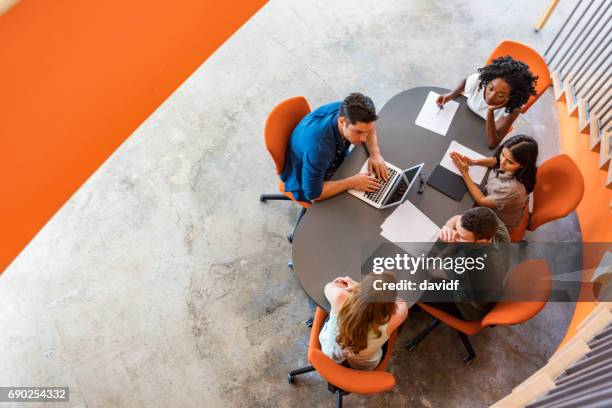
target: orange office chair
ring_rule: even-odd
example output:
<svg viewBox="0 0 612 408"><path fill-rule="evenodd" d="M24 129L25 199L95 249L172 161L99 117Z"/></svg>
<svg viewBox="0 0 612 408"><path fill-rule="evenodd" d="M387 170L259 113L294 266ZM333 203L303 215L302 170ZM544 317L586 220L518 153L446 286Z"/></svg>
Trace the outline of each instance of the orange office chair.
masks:
<svg viewBox="0 0 612 408"><path fill-rule="evenodd" d="M270 113L267 118L264 130L264 140L266 148L270 154L275 165L277 174L280 176L284 167L287 147L293 130L303 117L307 115L311 110L309 105L305 98L301 96L297 96L286 100L277 105ZM259 197L261 202L265 202L269 200L291 200L297 203L302 207L293 231L294 231L304 214L306 210L311 204L307 202L296 200L292 193L284 191L284 183L279 179L278 189L283 194L263 194ZM293 232L287 236L289 242L292 242L293 236Z"/></svg>
<svg viewBox="0 0 612 408"><path fill-rule="evenodd" d="M417 303L420 307L435 318L426 329L419 333L407 346L409 350L413 349L436 327L442 322L455 329L468 353L463 360L466 364L471 364L476 355L467 336L476 334L487 326L520 324L532 318L542 310L547 302L552 287L551 275L545 260L528 260L516 266L510 273L504 290L507 296L512 292L516 297L518 293L529 294L529 301L502 300L496 304L492 310L480 321L466 321L451 315L441 310L423 303Z"/></svg>
<svg viewBox="0 0 612 408"><path fill-rule="evenodd" d="M528 205L526 205L522 218L518 225L513 229L509 231L511 242L517 243L523 241L524 236L526 231L528 227L530 214Z"/></svg>
<svg viewBox="0 0 612 408"><path fill-rule="evenodd" d="M520 112L525 113L547 88L551 86L552 82L549 69L543 57L530 47L520 42L505 40L500 43L493 51L487 61L488 65L493 59L504 56L509 55L515 59L523 62L528 65L531 72L539 77L537 82L536 89L537 94L530 97L526 104L521 107Z"/></svg>
<svg viewBox="0 0 612 408"><path fill-rule="evenodd" d="M580 170L571 158L568 155L562 154L551 158L543 163L538 169L536 183L533 196L534 200L533 211L529 224L529 230L533 231L541 225L556 219L564 217L576 209L580 202L584 194L584 179Z"/></svg>
<svg viewBox="0 0 612 408"><path fill-rule="evenodd" d="M303 368L291 371L288 375L288 382L293 384L295 376L316 370L328 383L328 389L336 395L336 407L342 407L342 397L350 393L365 394L373 394L391 390L395 384L395 377L390 373L385 371L396 341L397 331L393 332L387 342L387 347L384 357L374 371L357 370L338 364L322 352L319 340L319 335L328 314L322 308L317 308L312 326L308 348L308 360L311 365Z"/></svg>
<svg viewBox="0 0 612 408"><path fill-rule="evenodd" d="M576 209L584 194L584 179L578 167L568 155L562 154L545 161L538 169L533 195L533 213L528 218L525 225L525 216L517 228L511 231L511 242L518 242L522 240L526 230L533 231L541 225L566 216Z"/></svg>

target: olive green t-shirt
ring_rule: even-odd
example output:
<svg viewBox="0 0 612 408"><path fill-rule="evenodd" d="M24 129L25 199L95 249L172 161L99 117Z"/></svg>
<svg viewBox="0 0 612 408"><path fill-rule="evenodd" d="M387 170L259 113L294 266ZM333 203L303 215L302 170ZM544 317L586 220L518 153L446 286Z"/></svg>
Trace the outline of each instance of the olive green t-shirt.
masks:
<svg viewBox="0 0 612 408"><path fill-rule="evenodd" d="M495 305L497 301L487 301L486 298L493 299L499 299L503 293L503 287L509 266L509 252L510 236L504 223L498 217L498 227L491 243L468 251L470 257L486 256L485 269L481 271L471 271L463 274L464 279L460 280L459 289L454 292L455 304L465 320L481 320Z"/></svg>

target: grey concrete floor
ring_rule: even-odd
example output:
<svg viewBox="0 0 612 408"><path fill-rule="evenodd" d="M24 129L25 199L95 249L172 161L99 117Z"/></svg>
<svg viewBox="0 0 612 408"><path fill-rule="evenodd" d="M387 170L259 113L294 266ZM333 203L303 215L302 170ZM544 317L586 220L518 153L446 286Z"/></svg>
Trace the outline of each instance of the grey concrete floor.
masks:
<svg viewBox="0 0 612 408"><path fill-rule="evenodd" d="M71 407L232 406L333 406L333 398L317 374L307 374L290 386L285 379L288 371L306 364L306 347L309 331L302 323L308 316L305 297L286 264L291 249L285 238L299 209L288 202L259 204L260 192L275 192L277 178L261 137L265 116L276 103L292 95L305 95L313 106L339 99L355 89L372 96L379 109L391 97L404 89L425 84L450 87L480 66L500 39L522 40L542 53L572 6L562 3L543 32L533 33L533 26L548 0L521 0L509 2L461 1L284 1L271 1L200 67L117 151L60 210L0 278L0 386L70 386ZM399 381L394 391L377 396L346 396L346 406L483 407L501 398L546 362L563 336L573 308L572 304L549 304L538 317L521 326L489 328L472 339L479 356L469 368L461 363L461 346L452 330L441 326L412 353L398 346L389 367ZM559 152L556 112L550 91L516 124L514 132L526 132L539 138L543 159ZM580 239L577 220L573 214L528 236L535 241ZM427 315L410 316L400 335L400 345L427 323Z"/></svg>

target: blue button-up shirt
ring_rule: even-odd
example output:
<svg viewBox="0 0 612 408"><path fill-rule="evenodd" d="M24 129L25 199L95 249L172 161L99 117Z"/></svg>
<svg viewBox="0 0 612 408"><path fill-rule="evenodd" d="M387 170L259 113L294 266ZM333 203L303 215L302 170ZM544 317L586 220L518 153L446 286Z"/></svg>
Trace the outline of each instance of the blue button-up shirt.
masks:
<svg viewBox="0 0 612 408"><path fill-rule="evenodd" d="M285 163L281 178L285 184L285 191L291 192L299 201L312 201L321 195L324 181L328 179L342 162L350 144L340 134L338 127L338 119L341 102L334 102L322 106L305 116L294 129L287 149Z"/></svg>

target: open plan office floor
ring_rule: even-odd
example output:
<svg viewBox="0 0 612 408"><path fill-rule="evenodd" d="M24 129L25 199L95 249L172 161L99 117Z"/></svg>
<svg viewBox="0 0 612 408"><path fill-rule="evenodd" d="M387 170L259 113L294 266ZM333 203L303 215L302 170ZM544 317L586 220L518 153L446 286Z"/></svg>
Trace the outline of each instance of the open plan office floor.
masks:
<svg viewBox="0 0 612 408"><path fill-rule="evenodd" d="M2 277L0 320L13 334L0 337L2 373L10 373L11 378L0 378L0 384L69 384L72 406L262 406L330 406L333 402L317 374L304 375L296 385L287 384L287 371L304 365L309 329L301 323L309 316L305 297L293 274L285 267L292 250L285 237L300 210L288 202L259 204L259 193L275 191L277 179L262 139L263 122L272 106L291 95L305 95L314 107L358 90L372 96L378 108L400 91L425 84L449 88L480 66L501 39L517 39L543 52L572 6L561 3L542 32L535 34L532 28L548 0L520 0L512 2L452 1L371 2L359 1L314 2L270 1L157 110L72 198L31 243ZM393 392L369 397L349 395L346 406L483 407L501 398L545 363L563 336L573 308L570 304L549 304L541 314L522 326L487 329L472 339L479 356L469 368L463 365L455 333L442 326L411 353L398 345L390 365L398 383ZM540 141L541 161L559 152L557 120L550 90L515 125L514 133L526 132ZM574 214L526 236L532 241L581 239ZM401 345L428 322L428 315L410 316L398 340Z"/></svg>

